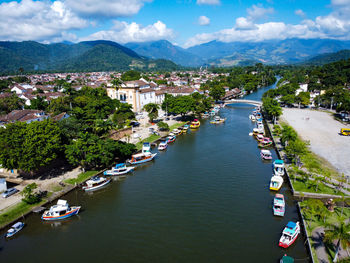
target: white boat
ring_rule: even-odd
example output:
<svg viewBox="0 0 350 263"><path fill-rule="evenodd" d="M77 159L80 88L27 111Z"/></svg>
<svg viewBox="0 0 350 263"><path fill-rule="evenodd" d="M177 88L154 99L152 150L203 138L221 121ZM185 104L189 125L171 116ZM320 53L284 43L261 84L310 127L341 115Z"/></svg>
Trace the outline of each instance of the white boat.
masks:
<svg viewBox="0 0 350 263"><path fill-rule="evenodd" d="M272 155L270 151L268 150L263 149L263 150L260 151L260 155L263 160L270 160L272 159Z"/></svg>
<svg viewBox="0 0 350 263"><path fill-rule="evenodd" d="M47 210L43 213L42 218L44 220L54 220L65 219L74 215L78 214L81 207L82 206L74 206L70 207L67 202L66 200L61 200L61 199L57 201L57 205L52 206L51 205L50 210Z"/></svg>
<svg viewBox="0 0 350 263"><path fill-rule="evenodd" d="M249 119L254 122L256 121L256 117L253 115L249 115Z"/></svg>
<svg viewBox="0 0 350 263"><path fill-rule="evenodd" d="M133 171L136 168L132 166L127 167L125 163L119 163L121 164L116 164L116 166L111 169L104 172L104 175L108 175L113 176L123 175Z"/></svg>
<svg viewBox="0 0 350 263"><path fill-rule="evenodd" d="M17 233L24 227L24 223L20 222L18 222L13 225L11 227L7 232L6 234L6 238L9 238L13 236Z"/></svg>
<svg viewBox="0 0 350 263"><path fill-rule="evenodd" d="M83 190L87 191L91 191L99 189L103 187L109 183L110 183L111 180L112 179L103 177L95 176L93 177L87 181L86 182L82 188Z"/></svg>
<svg viewBox="0 0 350 263"><path fill-rule="evenodd" d="M284 196L281 194L276 194L274 198L273 205L273 212L275 216L284 216L285 210L285 203Z"/></svg>
<svg viewBox="0 0 350 263"><path fill-rule="evenodd" d="M283 230L282 235L279 241L279 246L285 248L287 248L293 244L297 238L300 232L300 229L299 222L294 222L290 221Z"/></svg>
<svg viewBox="0 0 350 263"><path fill-rule="evenodd" d="M270 184L270 190L277 191L279 191L282 186L282 185L284 181L282 177L281 176L277 176L275 175L271 177Z"/></svg>
<svg viewBox="0 0 350 263"><path fill-rule="evenodd" d="M284 174L284 162L285 161L281 160L278 159L273 162L273 170L275 175L283 176Z"/></svg>
<svg viewBox="0 0 350 263"><path fill-rule="evenodd" d="M168 145L167 141L165 140L163 141L161 141L158 146L158 150L162 151L163 150L167 149Z"/></svg>
<svg viewBox="0 0 350 263"><path fill-rule="evenodd" d="M158 153L152 153L148 152L146 153L141 153L132 155L132 159L127 161L131 164L140 164L151 161L154 159L157 154Z"/></svg>
<svg viewBox="0 0 350 263"><path fill-rule="evenodd" d="M142 151L143 153L150 152L151 152L151 146L149 142L144 142L146 143L143 143Z"/></svg>

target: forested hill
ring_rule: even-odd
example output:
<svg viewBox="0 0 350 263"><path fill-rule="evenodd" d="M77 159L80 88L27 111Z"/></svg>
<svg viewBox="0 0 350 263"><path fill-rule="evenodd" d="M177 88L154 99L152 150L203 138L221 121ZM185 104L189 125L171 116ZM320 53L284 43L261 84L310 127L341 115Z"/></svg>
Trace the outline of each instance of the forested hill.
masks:
<svg viewBox="0 0 350 263"><path fill-rule="evenodd" d="M135 69L142 70L174 70L178 68L176 64L168 60L163 59L153 60L139 55L130 49L111 41L100 41L88 41L75 44L66 44L62 43L56 44L42 44L34 41L12 42L0 42L0 73L3 74L23 72L38 72L61 71L69 71L74 72L79 71L106 71Z"/></svg>
<svg viewBox="0 0 350 263"><path fill-rule="evenodd" d="M316 56L303 62L302 64L311 65L323 65L329 63L335 62L341 60L345 60L350 58L350 50L343 50L333 53L328 53Z"/></svg>

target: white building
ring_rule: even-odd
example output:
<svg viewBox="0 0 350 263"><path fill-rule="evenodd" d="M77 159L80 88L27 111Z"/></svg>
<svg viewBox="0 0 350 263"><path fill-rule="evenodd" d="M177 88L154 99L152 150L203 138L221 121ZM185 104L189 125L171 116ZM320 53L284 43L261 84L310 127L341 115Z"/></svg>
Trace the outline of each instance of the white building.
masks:
<svg viewBox="0 0 350 263"><path fill-rule="evenodd" d="M296 96L297 96L302 92L307 92L308 90L308 84L300 84L299 87L300 88L296 90Z"/></svg>

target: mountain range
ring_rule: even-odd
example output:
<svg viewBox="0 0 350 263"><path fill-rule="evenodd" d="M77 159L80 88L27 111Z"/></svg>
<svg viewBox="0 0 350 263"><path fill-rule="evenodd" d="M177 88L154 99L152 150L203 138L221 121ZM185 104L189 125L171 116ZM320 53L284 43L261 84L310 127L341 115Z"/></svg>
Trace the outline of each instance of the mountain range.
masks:
<svg viewBox="0 0 350 263"><path fill-rule="evenodd" d="M12 42L7 41L0 42L0 73L14 73L21 69L21 71L30 72L65 71L106 71L135 69L144 70L173 70L178 69L177 65L169 60L159 59L151 59L141 56L130 49L112 41L106 41L101 40L97 41L87 41L74 44L67 43L43 44L34 41Z"/></svg>
<svg viewBox="0 0 350 263"><path fill-rule="evenodd" d="M275 40L260 42L236 42L226 43L218 41L214 41L184 49L164 40L140 43L129 43L122 45L115 42L102 40L71 43L42 44L34 41L13 42L7 41L0 41L0 73L4 74L22 71L28 72L75 71L120 71L132 69L143 70L174 70L182 68L178 65L189 67L210 66L241 66L254 64L258 62L266 64L301 64L320 64L348 58L350 51L340 51L350 48L350 41L346 41L323 39L288 39L284 40Z"/></svg>

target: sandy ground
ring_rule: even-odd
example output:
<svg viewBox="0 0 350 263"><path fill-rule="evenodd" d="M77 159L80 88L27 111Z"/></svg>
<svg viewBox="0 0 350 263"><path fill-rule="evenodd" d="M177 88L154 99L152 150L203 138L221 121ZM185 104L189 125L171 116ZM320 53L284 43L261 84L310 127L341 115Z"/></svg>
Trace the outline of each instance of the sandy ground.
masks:
<svg viewBox="0 0 350 263"><path fill-rule="evenodd" d="M282 119L290 124L298 133L301 137L303 139L310 142L310 147L313 152L327 160L341 173L350 176L350 136L341 136L339 133L341 128L348 127L337 121L329 113L313 110L289 108L284 108Z"/></svg>

